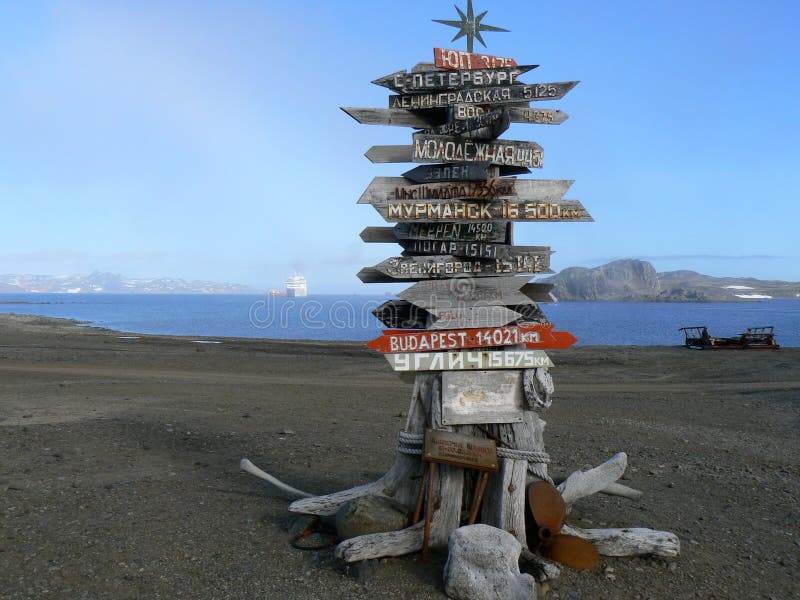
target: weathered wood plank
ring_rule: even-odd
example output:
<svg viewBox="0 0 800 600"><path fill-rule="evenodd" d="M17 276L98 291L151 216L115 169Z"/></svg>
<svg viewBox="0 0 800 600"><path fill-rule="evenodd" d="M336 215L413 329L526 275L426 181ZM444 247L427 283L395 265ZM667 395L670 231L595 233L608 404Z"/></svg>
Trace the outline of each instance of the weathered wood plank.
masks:
<svg viewBox="0 0 800 600"><path fill-rule="evenodd" d="M372 311L373 315L387 327L394 329L424 329L431 318L427 311L405 300L388 300Z"/></svg>
<svg viewBox="0 0 800 600"><path fill-rule="evenodd" d="M468 87L490 87L516 84L518 76L534 69L539 65L520 65L514 66L491 68L480 68L469 70L436 70L416 71L409 73L404 70L399 71L372 81L372 83L402 93L409 93L433 90L443 90L458 89Z"/></svg>
<svg viewBox="0 0 800 600"><path fill-rule="evenodd" d="M442 331L422 331L384 330L382 335L365 344L370 348L385 353L456 350L472 348L513 346L524 344L528 349L545 348L568 348L578 340L568 332L554 331L554 323L545 324L513 326L497 326L478 328L466 328Z"/></svg>
<svg viewBox="0 0 800 600"><path fill-rule="evenodd" d="M558 301L553 294L554 284L538 283L527 283L520 288L520 291L524 294L531 300L538 303L550 303Z"/></svg>
<svg viewBox="0 0 800 600"><path fill-rule="evenodd" d="M407 253L425 255L436 255L447 254L462 257L496 259L494 258L513 259L522 256L540 256L544 260L548 260L553 251L549 247L539 246L515 246L504 244L498 244L478 242L444 242L424 240L404 240L399 243Z"/></svg>
<svg viewBox="0 0 800 600"><path fill-rule="evenodd" d="M400 292L399 297L425 309L446 306L464 305L474 303L505 305L524 304L530 302L520 290L530 277L524 276L507 276L486 278L457 277L449 280L433 280L421 281Z"/></svg>
<svg viewBox="0 0 800 600"><path fill-rule="evenodd" d="M341 107L342 110L358 122L362 124L405 126L417 128L427 128L436 124L428 120L424 112L412 111L401 109L364 108L350 107Z"/></svg>
<svg viewBox="0 0 800 600"><path fill-rule="evenodd" d="M592 218L579 201L575 200L522 201L512 200L482 201L459 200L429 200L422 202L407 201L383 202L373 202L372 205L385 221L389 222L488 221L538 222L561 222L592 221Z"/></svg>
<svg viewBox="0 0 800 600"><path fill-rule="evenodd" d="M466 468L489 471L497 471L499 467L496 442L490 439L429 428L425 430L422 457L423 461L445 464Z"/></svg>
<svg viewBox="0 0 800 600"><path fill-rule="evenodd" d="M449 107L460 104L499 105L519 102L544 101L549 101L561 99L580 82L577 81L529 84L518 84L514 85L429 92L406 94L390 95L388 99L388 107L394 109L420 110Z"/></svg>
<svg viewBox="0 0 800 600"><path fill-rule="evenodd" d="M421 133L413 134L414 142L411 148L411 162L488 162L492 164L532 168L543 168L543 149L538 143L533 142L513 140L475 141L457 137L447 136L438 136ZM398 149L392 156L407 156Z"/></svg>
<svg viewBox="0 0 800 600"><path fill-rule="evenodd" d="M479 115L471 119L461 120L452 120L441 125L424 129L422 133L434 135L463 136L472 139L496 139L509 128L511 120L507 110L497 109Z"/></svg>
<svg viewBox="0 0 800 600"><path fill-rule="evenodd" d="M495 221L482 223L401 223L391 227L367 227L361 232L360 236L363 241L369 243L394 243L404 240L476 241L499 242L505 242L508 238L508 223Z"/></svg>
<svg viewBox="0 0 800 600"><path fill-rule="evenodd" d="M530 173L530 170L524 167L506 166L492 166L487 161L477 163L452 163L425 165L418 166L404 173L404 177L418 183L448 182L459 181L484 180L499 176L517 175ZM491 174L492 169L498 169L498 174Z"/></svg>
<svg viewBox="0 0 800 600"><path fill-rule="evenodd" d="M468 350L466 351L402 353L388 354L384 355L393 370L401 372L505 369L524 369L554 366L544 351L540 350Z"/></svg>
<svg viewBox="0 0 800 600"><path fill-rule="evenodd" d="M574 180L524 179L502 177L473 181L460 181L414 184L410 179L403 177L375 177L358 200L358 204L379 203L398 200L489 199L514 198L521 201L560 200L573 184Z"/></svg>
<svg viewBox="0 0 800 600"><path fill-rule="evenodd" d="M446 371L442 374L442 423L448 425L523 422L523 403L521 377L521 371L482 371L474 372Z"/></svg>
<svg viewBox="0 0 800 600"><path fill-rule="evenodd" d="M432 330L443 330L490 327L500 327L522 319L521 314L507 307L499 305L462 305L448 307L432 307L429 311L435 320L427 327Z"/></svg>
<svg viewBox="0 0 800 600"><path fill-rule="evenodd" d="M516 123L553 124L562 124L569 116L561 110L534 108L520 108L512 107L507 109L511 122Z"/></svg>
<svg viewBox="0 0 800 600"><path fill-rule="evenodd" d="M358 277L365 283L451 278L461 275L476 277L492 277L500 275L551 273L544 260L536 258L522 257L511 260L507 259L484 260L478 259L467 259L446 255L434 255L436 256L391 257L372 267L366 267L358 273Z"/></svg>
<svg viewBox="0 0 800 600"><path fill-rule="evenodd" d="M449 136L439 136L417 133L414 137L414 145L374 145L364 155L373 163L431 162L486 163L505 166L531 168L543 168L543 149L537 142L509 140L481 141ZM474 179L482 179L486 177L470 177Z"/></svg>
<svg viewBox="0 0 800 600"><path fill-rule="evenodd" d="M434 63L437 67L454 70L489 68L512 67L517 66L517 62L512 58L501 57L478 53L472 53L463 51L440 48L434 48Z"/></svg>

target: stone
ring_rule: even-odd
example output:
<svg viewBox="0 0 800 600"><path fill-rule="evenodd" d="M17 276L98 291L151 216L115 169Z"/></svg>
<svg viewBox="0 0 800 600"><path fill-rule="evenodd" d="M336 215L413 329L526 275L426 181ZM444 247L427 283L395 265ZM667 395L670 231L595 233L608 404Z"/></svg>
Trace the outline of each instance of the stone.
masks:
<svg viewBox="0 0 800 600"><path fill-rule="evenodd" d="M445 590L447 596L455 600L534 600L537 596L537 583L532 575L520 573L518 562L523 547L516 538L506 531L483 524L477 524L458 528L451 533L448 544L449 554L444 570Z"/></svg>
<svg viewBox="0 0 800 600"><path fill-rule="evenodd" d="M336 531L343 540L367 534L388 532L404 529L410 525L410 517L406 510L395 502L382 496L370 495L365 495L349 501L342 505L336 515Z"/></svg>
<svg viewBox="0 0 800 600"><path fill-rule="evenodd" d="M289 525L288 532L291 538L295 538L306 532L312 532L318 529L320 524L320 519L318 515L296 514L292 519Z"/></svg>
<svg viewBox="0 0 800 600"><path fill-rule="evenodd" d="M362 583L370 580L378 573L379 563L377 559L368 559L366 560L349 563L345 566L345 574Z"/></svg>

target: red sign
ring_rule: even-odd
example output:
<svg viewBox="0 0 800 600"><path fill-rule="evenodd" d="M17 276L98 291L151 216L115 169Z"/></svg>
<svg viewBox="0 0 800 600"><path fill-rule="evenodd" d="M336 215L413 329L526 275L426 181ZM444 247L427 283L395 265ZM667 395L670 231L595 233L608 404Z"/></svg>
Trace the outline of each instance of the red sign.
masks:
<svg viewBox="0 0 800 600"><path fill-rule="evenodd" d="M523 344L530 349L544 348L557 349L568 348L578 341L570 332L553 331L554 324L550 324L447 330L418 331L396 330L384 330L384 335L367 343L368 347L383 353L423 352L441 350L451 350L467 348L492 347Z"/></svg>
<svg viewBox="0 0 800 600"><path fill-rule="evenodd" d="M462 69L467 70L472 69L487 68L491 69L495 68L519 66L514 59L461 51L438 48L434 48L435 63L437 67L448 69L457 70Z"/></svg>

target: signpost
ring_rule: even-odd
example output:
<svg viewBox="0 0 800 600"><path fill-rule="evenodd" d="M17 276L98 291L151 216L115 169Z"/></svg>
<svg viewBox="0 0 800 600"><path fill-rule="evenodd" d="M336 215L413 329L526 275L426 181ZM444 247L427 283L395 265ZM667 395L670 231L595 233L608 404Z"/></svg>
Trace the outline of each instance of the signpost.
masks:
<svg viewBox="0 0 800 600"><path fill-rule="evenodd" d="M490 260L465 258L448 255L425 256L392 257L383 261L372 267L363 268L357 275L364 283L375 282L412 281L425 279L450 278L457 276L490 277L501 275L548 273L552 272L549 268L549 255L545 261L541 256L519 256L512 259L500 259Z"/></svg>
<svg viewBox="0 0 800 600"><path fill-rule="evenodd" d="M568 332L553 331L554 324L526 325L416 332L389 330L385 330L381 336L367 343L368 347L383 353L422 352L488 347L513 346L524 344L529 349L563 349L571 346L578 340Z"/></svg>
<svg viewBox="0 0 800 600"><path fill-rule="evenodd" d="M450 163L418 166L404 173L404 177L418 183L482 180L491 178L490 169L495 170L487 161L477 163ZM501 175L512 175L527 174L531 171L525 167L514 167L504 166L499 169Z"/></svg>
<svg viewBox="0 0 800 600"><path fill-rule="evenodd" d="M486 222L458 223L447 222L431 223L401 223L391 227L367 227L361 232L360 236L363 241L369 243L392 243L405 240L420 240L502 242L508 241L508 223L499 221Z"/></svg>
<svg viewBox="0 0 800 600"><path fill-rule="evenodd" d="M500 105L521 102L553 100L560 99L578 84L578 81L559 82L471 88L410 94L389 95L388 107L394 109L404 109L415 110L450 107L459 104Z"/></svg>
<svg viewBox="0 0 800 600"><path fill-rule="evenodd" d="M521 179L509 177L475 180L436 182L415 184L407 177L375 177L359 199L358 204L388 202L402 200L481 199L485 200L506 198L521 201L530 201L557 200L563 197L572 184L572 180Z"/></svg>
<svg viewBox="0 0 800 600"><path fill-rule="evenodd" d="M477 68L472 70L448 71L437 70L408 72L404 70L373 80L374 84L385 87L397 92L406 93L420 92L434 90L456 90L468 87L490 87L510 85L517 83L517 77L535 68L539 65L521 65L515 66L492 68Z"/></svg>
<svg viewBox="0 0 800 600"><path fill-rule="evenodd" d="M466 350L468 351L397 353L384 355L394 371L403 372L500 369L528 369L554 366L547 355L541 350Z"/></svg>
<svg viewBox="0 0 800 600"><path fill-rule="evenodd" d="M437 119L432 111L417 111L401 109L342 107L343 111L362 124L412 127L421 129L425 129L446 124ZM568 118L567 114L560 110L541 108L532 109L516 106L503 106L508 115L511 123L554 124L561 124ZM492 111L494 108L477 105L463 105L457 104L452 107L452 118L456 120L470 119Z"/></svg>
<svg viewBox="0 0 800 600"><path fill-rule="evenodd" d="M490 201L446 200L431 200L422 202L408 201L375 201L370 203L387 222L487 221L568 222L593 220L580 202L575 200L527 201L510 200Z"/></svg>

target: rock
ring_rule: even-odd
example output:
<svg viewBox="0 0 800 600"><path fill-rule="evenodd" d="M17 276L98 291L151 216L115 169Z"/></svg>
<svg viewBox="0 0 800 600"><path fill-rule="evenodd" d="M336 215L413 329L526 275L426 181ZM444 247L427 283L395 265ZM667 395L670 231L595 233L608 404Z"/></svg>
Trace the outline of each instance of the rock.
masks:
<svg viewBox="0 0 800 600"><path fill-rule="evenodd" d="M288 532L291 538L295 538L306 532L312 532L319 528L320 521L320 517L316 515L300 514L296 514L292 519L289 525Z"/></svg>
<svg viewBox="0 0 800 600"><path fill-rule="evenodd" d="M503 530L482 524L460 527L452 532L449 539L449 556L444 569L445 593L454 600L531 600L536 599L537 589L534 577L528 574L520 573L518 563L522 546L514 536Z"/></svg>
<svg viewBox="0 0 800 600"><path fill-rule="evenodd" d="M403 507L391 500L382 496L366 495L354 499L344 504L336 514L336 529L342 540L367 534L394 531L406 528L410 525L410 517Z"/></svg>
<svg viewBox="0 0 800 600"><path fill-rule="evenodd" d="M321 532L315 532L308 535L302 536L302 535L292 540L291 545L295 548L303 550L315 550L332 546L339 542L339 538L333 534Z"/></svg>

